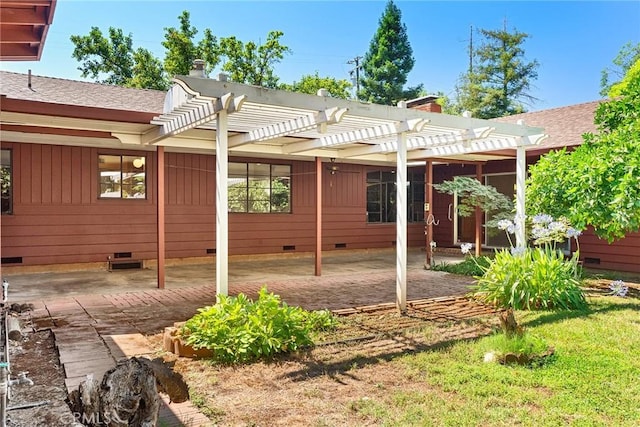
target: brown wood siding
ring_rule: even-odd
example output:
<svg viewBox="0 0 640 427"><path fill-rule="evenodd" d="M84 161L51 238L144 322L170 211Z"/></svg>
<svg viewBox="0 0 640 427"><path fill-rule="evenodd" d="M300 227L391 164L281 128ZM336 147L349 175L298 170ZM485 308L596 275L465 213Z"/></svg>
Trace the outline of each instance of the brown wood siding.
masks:
<svg viewBox="0 0 640 427"><path fill-rule="evenodd" d="M131 252L134 259L152 259L156 258L155 154L151 152L3 142L2 147L13 148L14 214L2 216L3 257L23 257L23 265L94 262L106 262L108 256L118 252ZM207 250L215 248L215 156L200 154L166 153L166 258L174 258L207 256ZM230 254L239 255L290 252L284 248L295 247L294 252L312 252L315 247L315 169L314 162L262 160L262 161L292 165L292 205L290 214L247 214L233 213L229 214ZM366 220L366 171L378 168L340 163L341 172L331 175L327 169L323 170L323 250L335 250L337 245L346 245L346 249L389 248L395 244L395 224L369 224ZM98 154L119 154L146 155L147 200L108 200L98 198ZM409 224L408 246L424 247L424 224ZM232 158L232 161L261 161L257 159Z"/></svg>
<svg viewBox="0 0 640 427"><path fill-rule="evenodd" d="M93 148L3 142L2 147L13 149L14 214L2 216L2 257L22 257L24 265L94 262L107 261L107 257L117 252L131 252L134 259L150 259L156 256L155 209L153 198L153 153L147 153L147 200L107 200L98 198L98 173L97 164L98 154L144 154L136 151L118 151Z"/></svg>
<svg viewBox="0 0 640 427"><path fill-rule="evenodd" d="M629 233L625 238L615 241L610 244L605 240L597 238L590 228L579 238L580 246L580 257L584 262L584 266L590 268L616 270L640 273L640 233ZM587 262L589 258L592 260L598 260L600 263Z"/></svg>

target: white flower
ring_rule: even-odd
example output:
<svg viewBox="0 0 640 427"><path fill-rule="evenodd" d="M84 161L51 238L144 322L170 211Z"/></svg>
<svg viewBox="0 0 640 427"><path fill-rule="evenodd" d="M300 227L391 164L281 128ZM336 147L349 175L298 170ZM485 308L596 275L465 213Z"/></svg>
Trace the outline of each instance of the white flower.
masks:
<svg viewBox="0 0 640 427"><path fill-rule="evenodd" d="M468 255L473 246L473 244L469 243L462 243L460 248L462 253L466 255L467 253Z"/></svg>
<svg viewBox="0 0 640 427"><path fill-rule="evenodd" d="M581 231L571 227L567 229L566 233L566 237L569 238L576 238L582 235L582 233Z"/></svg>
<svg viewBox="0 0 640 427"><path fill-rule="evenodd" d="M535 224L547 224L553 221L553 217L547 214L537 214L532 218L532 222Z"/></svg>
<svg viewBox="0 0 640 427"><path fill-rule="evenodd" d="M628 291L628 288L622 280L615 280L610 283L609 287L611 290L611 295L616 296L625 297Z"/></svg>
<svg viewBox="0 0 640 427"><path fill-rule="evenodd" d="M497 225L500 230L515 230L515 226L512 221L505 219L498 221ZM509 231L510 234L514 231Z"/></svg>
<svg viewBox="0 0 640 427"><path fill-rule="evenodd" d="M526 247L513 247L512 246L511 251L512 256L518 256L523 255L526 251Z"/></svg>

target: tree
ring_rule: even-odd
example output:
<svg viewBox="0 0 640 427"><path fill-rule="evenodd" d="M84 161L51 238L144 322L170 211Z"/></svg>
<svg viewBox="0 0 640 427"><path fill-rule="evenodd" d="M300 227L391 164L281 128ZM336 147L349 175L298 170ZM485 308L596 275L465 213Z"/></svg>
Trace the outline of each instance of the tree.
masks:
<svg viewBox="0 0 640 427"><path fill-rule="evenodd" d="M479 30L480 35L484 38L484 42L472 54L474 64L466 74L461 77L457 90L457 103L460 111L470 111L474 117L488 119L526 112L524 104L536 101L529 93L532 81L537 78L537 69L539 65L537 61L527 62L524 58L524 52L522 45L529 36L516 30L512 33L508 32L505 25L504 30Z"/></svg>
<svg viewBox="0 0 640 427"><path fill-rule="evenodd" d="M597 134L589 133L583 135L584 143L569 153L566 149L544 155L531 169L531 174L527 182L528 210L533 213L543 212L558 217L566 217L577 229L592 226L597 235L611 242L640 229L640 73L634 73L630 70L625 78L626 85L621 85L619 97L601 104L596 111L594 122L598 130Z"/></svg>
<svg viewBox="0 0 640 427"><path fill-rule="evenodd" d="M280 89L296 92L311 94L317 94L319 89L326 89L330 95L336 98L347 99L350 97L350 90L353 85L345 79L338 80L332 77L320 77L317 70L314 75L303 75L299 81L295 81L291 84L281 84Z"/></svg>
<svg viewBox="0 0 640 427"><path fill-rule="evenodd" d="M634 63L640 60L640 43L635 44L635 45L630 42L623 46L616 57L612 60L614 67L612 68L605 68L601 73L601 88L600 95L604 97L608 96L611 88L625 76Z"/></svg>
<svg viewBox="0 0 640 427"><path fill-rule="evenodd" d="M459 202L457 206L457 215L464 217L468 217L475 213L475 208L478 207L492 219L487 222L487 227L497 227L498 221L509 217L513 217L513 202L505 195L499 192L495 187L483 184L475 178L456 176L452 181L445 181L439 184L433 184L433 187L439 192L452 195L457 195Z"/></svg>
<svg viewBox="0 0 640 427"><path fill-rule="evenodd" d="M409 42L405 25L401 22L401 13L398 7L390 0L387 4L384 12L379 21L379 26L370 43L369 51L365 55L363 62L363 76L361 82L362 87L358 95L358 99L379 104L394 105L401 100L415 98L422 89L422 85L404 90L408 74L412 70L415 61L412 55L412 49Z"/></svg>
<svg viewBox="0 0 640 427"><path fill-rule="evenodd" d="M205 74L209 73L225 59L221 69L230 73L233 81L268 87L277 87L278 78L272 68L291 50L279 42L283 35L282 31L270 31L266 43L261 45L251 42L244 43L235 37L222 38L219 44L211 29L205 29L201 41L195 41L198 30L191 25L189 11L183 11L179 18L179 28L165 28L165 40L161 43L166 49L164 63L145 48L133 49L132 34L125 35L121 29L109 28L109 37L105 37L99 28L93 26L88 36L72 35L71 40L75 47L72 57L82 63L78 69L82 72L82 77L89 77L101 83L132 87L167 90L170 84L168 78L177 75L189 75L194 59L203 59L206 65Z"/></svg>
<svg viewBox="0 0 640 427"><path fill-rule="evenodd" d="M236 82L250 84L270 88L276 88L279 78L275 75L273 66L282 60L285 54L290 53L290 49L287 46L280 44L280 38L285 34L281 31L270 31L267 36L267 41L263 44L257 44L252 41L245 43L239 40L234 36L220 39L220 43L221 55L227 58L222 66L222 70L230 73L231 79Z"/></svg>
<svg viewBox="0 0 640 427"><path fill-rule="evenodd" d="M132 45L132 34L125 35L122 30L110 27L108 38L104 36L101 30L96 27L92 27L90 32L87 36L72 35L70 39L75 47L71 57L83 63L78 68L81 72L82 77L90 77L102 83L131 87L146 88L164 90L168 89L168 81L159 62L147 49L139 48L134 51Z"/></svg>
<svg viewBox="0 0 640 427"><path fill-rule="evenodd" d="M164 66L166 71L170 76L181 75L188 75L193 63L194 59L201 59L205 61L205 73L208 75L218 64L220 60L219 47L217 44L217 40L210 29L205 29L203 38L196 44L193 39L199 31L190 24L190 15L188 11L183 11L178 18L180 23L180 28L165 28L165 40L161 43L167 50L165 55Z"/></svg>

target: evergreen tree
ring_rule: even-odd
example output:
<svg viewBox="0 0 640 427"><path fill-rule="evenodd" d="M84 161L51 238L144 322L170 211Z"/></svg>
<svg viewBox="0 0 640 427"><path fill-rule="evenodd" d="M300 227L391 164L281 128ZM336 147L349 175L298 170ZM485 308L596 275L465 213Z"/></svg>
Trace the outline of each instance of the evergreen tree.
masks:
<svg viewBox="0 0 640 427"><path fill-rule="evenodd" d="M469 71L461 77L457 90L457 102L459 111L470 111L473 117L488 119L522 113L526 111L524 104L529 104L537 100L529 92L533 80L537 79L537 69L539 65L537 61L527 62L524 58L524 52L522 45L529 36L516 30L512 33L506 30L506 24L504 30L482 30L478 31L484 40L480 47L472 51L473 65Z"/></svg>
<svg viewBox="0 0 640 427"><path fill-rule="evenodd" d="M401 13L398 7L390 0L387 4L384 12L379 21L379 26L370 44L369 50L364 57L363 66L363 77L361 81L361 89L357 98L366 101L380 104L395 105L399 100L415 98L422 89L422 85L404 90L404 86L407 81L407 76L414 66L414 59L412 55L412 49L408 40L406 27L401 21Z"/></svg>

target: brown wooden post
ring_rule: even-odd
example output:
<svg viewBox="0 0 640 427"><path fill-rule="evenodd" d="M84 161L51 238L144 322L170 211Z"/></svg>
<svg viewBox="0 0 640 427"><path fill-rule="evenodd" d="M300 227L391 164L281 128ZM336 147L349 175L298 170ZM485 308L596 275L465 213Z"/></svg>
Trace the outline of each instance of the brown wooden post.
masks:
<svg viewBox="0 0 640 427"><path fill-rule="evenodd" d="M425 170L425 188L426 202L424 212L426 227L425 239L426 243L425 249L426 255L425 264L425 268L430 268L431 266L433 254L431 246L431 242L433 239L433 195L433 189L432 185L433 177L433 166L432 161L426 161Z"/></svg>
<svg viewBox="0 0 640 427"><path fill-rule="evenodd" d="M475 255L480 257L482 248L482 219L483 213L481 208L477 206L475 209ZM483 175L482 170L482 164L477 162L476 167L476 178L481 184L482 182Z"/></svg>
<svg viewBox="0 0 640 427"><path fill-rule="evenodd" d="M322 264L322 162L320 157L315 157L316 177L316 235L315 260L315 276L321 276Z"/></svg>
<svg viewBox="0 0 640 427"><path fill-rule="evenodd" d="M157 286L160 290L165 288L165 170L164 147L158 145L156 154L157 184L156 192L157 202Z"/></svg>

